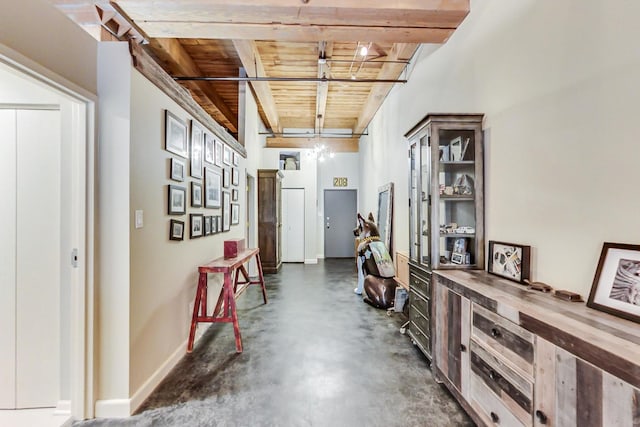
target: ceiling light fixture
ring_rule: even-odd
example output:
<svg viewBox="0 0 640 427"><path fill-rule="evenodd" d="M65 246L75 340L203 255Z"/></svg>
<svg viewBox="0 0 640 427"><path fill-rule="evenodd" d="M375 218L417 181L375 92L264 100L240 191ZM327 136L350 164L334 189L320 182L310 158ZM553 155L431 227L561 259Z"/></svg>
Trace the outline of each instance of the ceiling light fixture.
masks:
<svg viewBox="0 0 640 427"><path fill-rule="evenodd" d="M366 46L362 46L360 49L360 55L364 57L366 57L368 53L368 47Z"/></svg>

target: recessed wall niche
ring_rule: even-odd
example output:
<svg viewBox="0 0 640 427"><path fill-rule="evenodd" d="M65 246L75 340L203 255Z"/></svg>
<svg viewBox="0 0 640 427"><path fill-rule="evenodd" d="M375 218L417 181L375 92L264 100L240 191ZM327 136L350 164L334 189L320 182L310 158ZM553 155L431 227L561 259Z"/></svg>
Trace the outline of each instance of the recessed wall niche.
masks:
<svg viewBox="0 0 640 427"><path fill-rule="evenodd" d="M279 170L300 170L300 152L294 151L282 151L279 155Z"/></svg>

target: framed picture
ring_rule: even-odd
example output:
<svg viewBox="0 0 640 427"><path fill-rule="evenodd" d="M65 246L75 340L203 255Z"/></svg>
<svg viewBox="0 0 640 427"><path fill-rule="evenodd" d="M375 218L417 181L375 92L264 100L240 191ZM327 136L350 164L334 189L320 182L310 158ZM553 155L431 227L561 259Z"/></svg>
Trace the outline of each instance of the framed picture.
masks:
<svg viewBox="0 0 640 427"><path fill-rule="evenodd" d="M190 238L195 238L202 237L204 232L204 218L202 214L190 214Z"/></svg>
<svg viewBox="0 0 640 427"><path fill-rule="evenodd" d="M210 134L206 133L204 135L204 160L205 162L210 164L214 164L214 139Z"/></svg>
<svg viewBox="0 0 640 427"><path fill-rule="evenodd" d="M175 240L182 241L184 237L184 222L179 220L171 219L170 222L170 240Z"/></svg>
<svg viewBox="0 0 640 427"><path fill-rule="evenodd" d="M239 162L239 158L238 154L234 151L233 153L232 151L232 162L234 166L238 166Z"/></svg>
<svg viewBox="0 0 640 427"><path fill-rule="evenodd" d="M205 168L205 208L221 208L221 175L216 171L210 168Z"/></svg>
<svg viewBox="0 0 640 427"><path fill-rule="evenodd" d="M188 154L187 143L187 128L185 123L179 119L169 111L165 109L165 148L166 150L182 157L186 158Z"/></svg>
<svg viewBox="0 0 640 427"><path fill-rule="evenodd" d="M458 137L450 141L450 160L453 161L461 161L462 159L462 138L463 137L459 136Z"/></svg>
<svg viewBox="0 0 640 427"><path fill-rule="evenodd" d="M232 151L231 150L228 146L224 145L223 159L223 163L226 165L230 165L231 163L231 155Z"/></svg>
<svg viewBox="0 0 640 427"><path fill-rule="evenodd" d="M240 212L239 205L240 204L235 203L231 204L231 225L235 225L239 224L240 221L239 216Z"/></svg>
<svg viewBox="0 0 640 427"><path fill-rule="evenodd" d="M222 218L222 229L221 231L225 232L230 230L231 220L231 210L230 193L227 191L223 191L222 194L223 199Z"/></svg>
<svg viewBox="0 0 640 427"><path fill-rule="evenodd" d="M212 216L205 216L204 219L204 235L207 236L212 234Z"/></svg>
<svg viewBox="0 0 640 427"><path fill-rule="evenodd" d="M195 178L202 178L203 158L203 151L204 131L196 122L192 120L191 124L190 140L191 150L190 175Z"/></svg>
<svg viewBox="0 0 640 427"><path fill-rule="evenodd" d="M168 215L184 215L186 212L186 189L183 187L172 185L168 185Z"/></svg>
<svg viewBox="0 0 640 427"><path fill-rule="evenodd" d="M221 167L222 167L223 163L222 159L223 157L223 143L217 140L215 142L215 165Z"/></svg>
<svg viewBox="0 0 640 427"><path fill-rule="evenodd" d="M239 193L237 189L232 189L232 201L238 201L239 195Z"/></svg>
<svg viewBox="0 0 640 427"><path fill-rule="evenodd" d="M232 185L237 186L239 185L239 172L237 168L232 168Z"/></svg>
<svg viewBox="0 0 640 427"><path fill-rule="evenodd" d="M224 170L223 168L223 187L225 188L229 188L230 184L230 175L229 170L225 168Z"/></svg>
<svg viewBox="0 0 640 427"><path fill-rule="evenodd" d="M178 181L184 181L185 175L185 163L181 160L174 158L170 158L170 176L171 180Z"/></svg>
<svg viewBox="0 0 640 427"><path fill-rule="evenodd" d="M606 242L603 246L590 294L586 306L629 320L640 323L640 245L636 245Z"/></svg>
<svg viewBox="0 0 640 427"><path fill-rule="evenodd" d="M530 246L526 246L503 242L493 241L489 241L489 249L488 272L516 282L522 283L530 278Z"/></svg>
<svg viewBox="0 0 640 427"><path fill-rule="evenodd" d="M215 227L215 233L220 233L222 230L222 218L220 215L216 215L215 217L214 215L214 225L215 223L214 229Z"/></svg>
<svg viewBox="0 0 640 427"><path fill-rule="evenodd" d="M191 207L202 207L202 186L200 183L192 182L191 183Z"/></svg>

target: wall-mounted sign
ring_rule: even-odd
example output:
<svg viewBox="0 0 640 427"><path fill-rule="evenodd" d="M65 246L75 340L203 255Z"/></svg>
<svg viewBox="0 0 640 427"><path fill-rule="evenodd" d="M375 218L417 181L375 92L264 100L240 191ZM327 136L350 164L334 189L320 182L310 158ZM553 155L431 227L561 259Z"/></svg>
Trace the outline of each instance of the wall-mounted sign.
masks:
<svg viewBox="0 0 640 427"><path fill-rule="evenodd" d="M347 177L334 177L333 180L333 186L336 187L347 187L348 185L348 181Z"/></svg>

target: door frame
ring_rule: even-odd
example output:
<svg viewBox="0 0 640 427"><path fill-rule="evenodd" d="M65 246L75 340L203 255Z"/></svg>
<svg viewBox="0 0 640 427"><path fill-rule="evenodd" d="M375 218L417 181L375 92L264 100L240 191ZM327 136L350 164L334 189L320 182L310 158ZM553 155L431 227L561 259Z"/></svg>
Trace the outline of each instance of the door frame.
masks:
<svg viewBox="0 0 640 427"><path fill-rule="evenodd" d="M70 341L69 345L70 363L70 401L60 401L55 414L68 415L76 419L92 418L94 402L94 259L95 171L96 111L97 96L91 93L0 43L0 63L28 79L67 98L71 103L71 143L73 147L70 162L72 166L72 202L70 208L71 219L74 226L71 231L72 246L78 249L78 267L72 270L70 304Z"/></svg>

